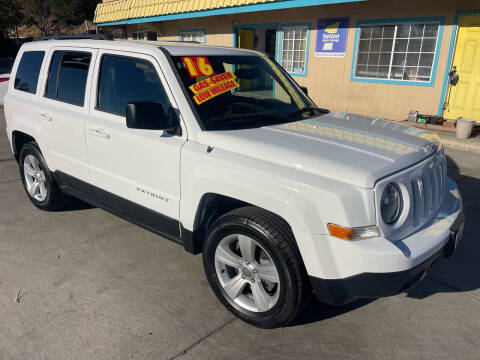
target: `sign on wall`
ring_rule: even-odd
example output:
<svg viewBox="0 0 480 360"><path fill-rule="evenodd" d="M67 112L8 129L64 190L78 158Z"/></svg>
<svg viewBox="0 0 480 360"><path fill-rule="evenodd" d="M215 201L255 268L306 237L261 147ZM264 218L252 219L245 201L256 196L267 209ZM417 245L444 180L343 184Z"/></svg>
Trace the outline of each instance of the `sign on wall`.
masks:
<svg viewBox="0 0 480 360"><path fill-rule="evenodd" d="M347 39L349 22L349 17L344 17L341 18L318 19L315 57L345 57Z"/></svg>

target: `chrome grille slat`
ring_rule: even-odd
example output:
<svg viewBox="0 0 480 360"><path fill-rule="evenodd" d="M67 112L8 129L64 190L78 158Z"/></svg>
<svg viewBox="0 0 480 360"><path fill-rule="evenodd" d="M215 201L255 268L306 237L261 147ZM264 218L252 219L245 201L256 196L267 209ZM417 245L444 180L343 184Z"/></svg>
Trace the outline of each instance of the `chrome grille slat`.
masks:
<svg viewBox="0 0 480 360"><path fill-rule="evenodd" d="M440 185L440 179L439 166L438 161L435 161L433 165L433 172L434 188L434 192L435 198L434 196L433 206L435 210L440 204L440 195L441 197L440 190L441 186Z"/></svg>
<svg viewBox="0 0 480 360"><path fill-rule="evenodd" d="M412 198L412 214L414 226L418 225L418 217L417 219L418 212L419 194L416 180L412 180L411 182Z"/></svg>
<svg viewBox="0 0 480 360"><path fill-rule="evenodd" d="M424 196L425 198L423 180L421 176L420 176L415 179L416 184L417 196L417 200L416 202L418 211L417 212L417 218L419 223L421 221L420 220L424 218L424 212L425 206L424 208L425 201Z"/></svg>
<svg viewBox="0 0 480 360"><path fill-rule="evenodd" d="M439 187L438 191L439 195L439 201L438 206L442 206L441 205L443 202L443 197L444 181L444 177L443 172L444 174L443 162L441 158L438 158L438 168L437 166L438 171Z"/></svg>
<svg viewBox="0 0 480 360"><path fill-rule="evenodd" d="M429 169L427 166L426 171L422 177L424 185L424 195L425 193L424 200L424 217L426 217L431 214L430 213L432 208L433 198L433 194L432 183Z"/></svg>
<svg viewBox="0 0 480 360"><path fill-rule="evenodd" d="M415 196L414 203L416 208L415 213L417 220L428 218L437 212L443 202L446 177L446 167L444 158L440 154L421 169L416 181L413 182L412 189L417 181L414 191L420 196ZM418 182L418 179L420 179L422 187Z"/></svg>
<svg viewBox="0 0 480 360"><path fill-rule="evenodd" d="M441 168L442 166L441 175L442 182L441 189L441 193L442 203L443 203L445 196L445 188L447 169L446 160L447 159L443 158L440 160Z"/></svg>

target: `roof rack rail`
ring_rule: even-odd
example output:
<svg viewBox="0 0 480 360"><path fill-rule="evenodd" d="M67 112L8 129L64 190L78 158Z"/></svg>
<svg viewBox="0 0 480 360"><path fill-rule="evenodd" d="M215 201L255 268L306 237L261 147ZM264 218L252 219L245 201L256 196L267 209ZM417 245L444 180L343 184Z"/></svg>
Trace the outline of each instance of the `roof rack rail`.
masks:
<svg viewBox="0 0 480 360"><path fill-rule="evenodd" d="M158 40L156 41L167 43L178 43L195 44L202 44L201 42L193 40Z"/></svg>
<svg viewBox="0 0 480 360"><path fill-rule="evenodd" d="M78 40L82 39L99 40L113 40L112 36L105 34L78 34L66 35L62 35L56 34L58 35L51 35L38 37L33 39L33 41L59 40Z"/></svg>
<svg viewBox="0 0 480 360"><path fill-rule="evenodd" d="M122 41L133 42L143 44L149 44L151 45L168 43L177 44L194 44L201 45L203 44L198 41L193 41L173 40L139 40L127 39L118 38L112 40L118 41Z"/></svg>

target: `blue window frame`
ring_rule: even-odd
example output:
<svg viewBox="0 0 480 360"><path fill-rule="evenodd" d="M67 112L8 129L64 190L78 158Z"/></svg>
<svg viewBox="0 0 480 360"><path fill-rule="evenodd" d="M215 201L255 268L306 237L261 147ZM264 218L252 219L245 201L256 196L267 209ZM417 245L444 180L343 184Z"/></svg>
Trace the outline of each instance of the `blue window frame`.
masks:
<svg viewBox="0 0 480 360"><path fill-rule="evenodd" d="M278 61L289 74L293 76L307 76L309 50L310 32L310 23L297 23L295 24L281 24L279 30L278 39Z"/></svg>
<svg viewBox="0 0 480 360"><path fill-rule="evenodd" d="M407 19L392 19L361 21L357 24L351 74L351 81L355 81L390 84L422 86L434 86L439 54L443 32L444 18L409 18Z"/></svg>
<svg viewBox="0 0 480 360"><path fill-rule="evenodd" d="M190 29L186 30L179 30L178 35L178 40L181 41L197 41L202 44L206 44L206 30L204 29Z"/></svg>

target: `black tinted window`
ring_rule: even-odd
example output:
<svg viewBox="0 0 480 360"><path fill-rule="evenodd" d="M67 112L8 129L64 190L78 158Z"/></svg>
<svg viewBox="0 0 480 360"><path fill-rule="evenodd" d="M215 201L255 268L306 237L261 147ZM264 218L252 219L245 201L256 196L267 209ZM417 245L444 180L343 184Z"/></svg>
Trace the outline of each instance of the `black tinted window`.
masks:
<svg viewBox="0 0 480 360"><path fill-rule="evenodd" d="M56 51L53 56L51 62L45 95L49 97L72 103L77 105L84 106L85 90L91 55L90 53L80 52Z"/></svg>
<svg viewBox="0 0 480 360"><path fill-rule="evenodd" d="M11 58L0 58L0 74L9 73L11 72L11 70L13 63L13 59Z"/></svg>
<svg viewBox="0 0 480 360"><path fill-rule="evenodd" d="M145 60L108 55L104 55L102 58L99 83L97 107L98 109L123 115L125 115L127 102L140 101L148 101L161 102L166 112L169 103L156 71L151 63Z"/></svg>
<svg viewBox="0 0 480 360"><path fill-rule="evenodd" d="M57 84L58 72L62 56L62 52L58 51L55 51L51 61L45 94L48 98L49 97L55 98L57 94Z"/></svg>
<svg viewBox="0 0 480 360"><path fill-rule="evenodd" d="M43 60L45 52L41 51L31 51L27 52L24 52L20 61L16 74L15 81L14 85L15 89L27 92L34 94L36 91L39 74Z"/></svg>

